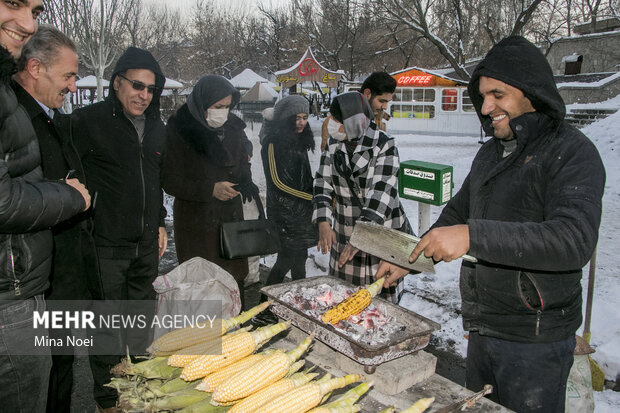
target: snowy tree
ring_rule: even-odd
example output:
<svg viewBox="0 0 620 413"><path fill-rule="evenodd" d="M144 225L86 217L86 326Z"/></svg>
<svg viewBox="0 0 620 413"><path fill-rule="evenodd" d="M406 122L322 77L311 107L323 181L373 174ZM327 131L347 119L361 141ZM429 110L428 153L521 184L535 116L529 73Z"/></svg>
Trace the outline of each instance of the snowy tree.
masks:
<svg viewBox="0 0 620 413"><path fill-rule="evenodd" d="M377 0L379 17L390 27L408 31L413 36L421 36L433 45L461 78L468 79L469 75L465 66L466 58L471 55L469 49L488 40L495 43L507 35L522 34L527 23L542 0L496 0L492 2L483 2L475 0ZM483 38L479 32L480 28L484 29L487 39Z"/></svg>
<svg viewBox="0 0 620 413"><path fill-rule="evenodd" d="M103 100L103 85L102 81L106 68L110 66L123 47L123 39L126 32L126 20L135 12L136 0L48 0L47 5L47 12L44 20L54 25L78 42L81 61L85 66L93 71L97 79L97 100Z"/></svg>

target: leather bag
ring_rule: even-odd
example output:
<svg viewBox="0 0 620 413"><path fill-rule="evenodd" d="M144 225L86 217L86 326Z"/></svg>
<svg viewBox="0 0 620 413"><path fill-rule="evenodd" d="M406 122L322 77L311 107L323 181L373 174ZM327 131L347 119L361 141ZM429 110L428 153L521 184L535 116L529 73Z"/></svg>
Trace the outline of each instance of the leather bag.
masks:
<svg viewBox="0 0 620 413"><path fill-rule="evenodd" d="M253 256L267 255L277 253L280 249L280 241L278 232L276 227L266 218L262 203L258 197L255 200L259 213L259 218L253 220L235 221L220 224L219 233L220 256L225 259L232 259Z"/></svg>

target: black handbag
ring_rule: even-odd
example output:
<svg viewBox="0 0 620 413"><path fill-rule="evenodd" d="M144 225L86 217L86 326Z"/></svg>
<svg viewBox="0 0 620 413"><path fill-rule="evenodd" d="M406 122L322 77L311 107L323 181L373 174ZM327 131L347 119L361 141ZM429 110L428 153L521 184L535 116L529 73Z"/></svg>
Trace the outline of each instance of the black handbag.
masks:
<svg viewBox="0 0 620 413"><path fill-rule="evenodd" d="M252 220L237 221L222 223L219 228L219 234L220 256L225 259L232 259L253 256L267 255L277 253L280 249L280 238L276 227L266 218L262 203L258 197L255 200L259 213L259 218Z"/></svg>

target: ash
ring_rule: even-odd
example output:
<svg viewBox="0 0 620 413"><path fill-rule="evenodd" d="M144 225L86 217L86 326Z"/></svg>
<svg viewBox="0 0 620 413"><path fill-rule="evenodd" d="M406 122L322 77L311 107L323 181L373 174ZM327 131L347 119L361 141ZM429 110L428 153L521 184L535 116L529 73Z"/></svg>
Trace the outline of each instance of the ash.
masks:
<svg viewBox="0 0 620 413"><path fill-rule="evenodd" d="M357 342L369 345L378 345L388 343L392 335L404 330L405 326L398 323L387 313L387 308L380 304L376 306L372 303L358 314L350 317L346 320L341 321L334 326L339 331ZM280 300L297 309L322 324L321 315L330 308L339 303L354 293L358 289L352 289L342 285L331 286L327 284L321 284L311 287L296 287L281 295Z"/></svg>

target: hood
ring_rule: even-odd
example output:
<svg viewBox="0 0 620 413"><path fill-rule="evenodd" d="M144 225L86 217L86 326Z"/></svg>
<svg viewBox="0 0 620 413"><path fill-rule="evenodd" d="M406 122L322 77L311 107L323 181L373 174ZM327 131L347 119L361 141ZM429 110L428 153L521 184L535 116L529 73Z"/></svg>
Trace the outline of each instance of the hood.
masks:
<svg viewBox="0 0 620 413"><path fill-rule="evenodd" d="M113 86L115 79L119 73L123 73L131 69L147 69L152 71L155 75L155 84L158 89L154 94L150 104L144 113L148 116L155 115L159 117L160 98L165 82L165 77L158 63L149 51L133 47L129 47L118 60L112 74L110 81L110 85L108 99L118 100Z"/></svg>
<svg viewBox="0 0 620 413"><path fill-rule="evenodd" d="M488 52L483 61L476 66L468 86L469 95L480 119L485 132L492 135L491 119L481 114L483 100L479 93L479 81L481 76L490 77L520 89L531 102L536 111L543 113L558 122L563 120L566 112L565 104L557 89L552 70L545 57L536 46L521 36L510 36L500 41Z"/></svg>
<svg viewBox="0 0 620 413"><path fill-rule="evenodd" d="M344 125L345 132L349 140L358 139L364 135L371 122L374 118L373 110L364 95L358 92L348 92L336 96L330 106L330 112L334 118Z"/></svg>
<svg viewBox="0 0 620 413"><path fill-rule="evenodd" d="M240 98L240 93L227 79L222 76L216 75L206 75L201 78L194 87L187 99L187 104L192 117L198 121L202 125L208 129L213 129L206 124L205 113L207 109L220 100L232 94L232 101L230 109L236 106ZM229 121L232 113L229 110Z"/></svg>

